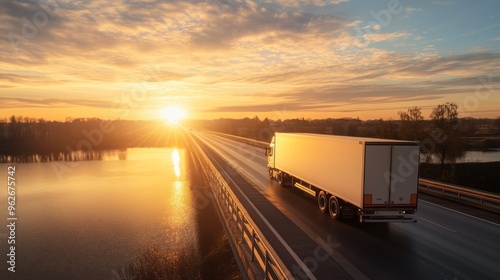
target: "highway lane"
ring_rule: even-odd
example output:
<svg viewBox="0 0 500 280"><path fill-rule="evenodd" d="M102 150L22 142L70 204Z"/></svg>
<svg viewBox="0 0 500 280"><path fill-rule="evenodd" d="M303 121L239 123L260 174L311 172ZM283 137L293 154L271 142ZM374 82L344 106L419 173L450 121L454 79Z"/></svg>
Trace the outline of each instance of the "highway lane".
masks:
<svg viewBox="0 0 500 280"><path fill-rule="evenodd" d="M414 224L360 224L356 221L337 222L317 209L315 199L293 188L282 189L276 182L271 182L267 176L266 159L262 149L209 134L197 133L207 143L225 158L232 166L237 168L260 192L289 218L298 225L314 240L320 245L329 244L334 249L333 258L347 269L355 268L371 279L497 279L500 274L498 263L500 256L500 228L498 224L471 217L423 200L419 200L418 223Z"/></svg>

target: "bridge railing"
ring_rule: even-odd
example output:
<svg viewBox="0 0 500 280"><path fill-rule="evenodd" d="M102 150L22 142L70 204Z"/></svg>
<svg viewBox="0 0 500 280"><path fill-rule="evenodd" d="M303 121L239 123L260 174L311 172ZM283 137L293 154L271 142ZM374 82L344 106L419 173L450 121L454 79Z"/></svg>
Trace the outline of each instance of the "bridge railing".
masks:
<svg viewBox="0 0 500 280"><path fill-rule="evenodd" d="M453 199L467 203L493 212L500 213L500 195L484 191L449 184L424 178L419 178L419 191L429 194ZM268 147L269 143L242 137L217 132L207 131L213 134L217 135L254 146L264 148Z"/></svg>
<svg viewBox="0 0 500 280"><path fill-rule="evenodd" d="M196 142L192 141L203 170L204 175L210 186L216 202L219 208L225 214L230 232L229 232L238 247L238 252L245 268L250 279L287 279L292 278L290 272L279 257L257 226L229 186L224 176L216 167L217 162L211 160Z"/></svg>
<svg viewBox="0 0 500 280"><path fill-rule="evenodd" d="M456 199L461 201L465 201L476 205L491 211L498 213L500 213L500 195L484 191L477 190L460 186L453 185L437 181L421 178L419 181L419 191L430 194L438 195Z"/></svg>

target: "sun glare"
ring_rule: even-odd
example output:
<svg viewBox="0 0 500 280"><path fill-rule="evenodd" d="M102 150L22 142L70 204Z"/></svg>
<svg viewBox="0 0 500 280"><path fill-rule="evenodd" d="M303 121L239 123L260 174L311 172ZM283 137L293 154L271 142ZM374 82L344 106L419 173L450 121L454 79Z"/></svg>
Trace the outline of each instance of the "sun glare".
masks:
<svg viewBox="0 0 500 280"><path fill-rule="evenodd" d="M172 106L166 108L162 110L162 117L167 123L172 124L177 124L184 120L186 116L186 112L184 108L177 106Z"/></svg>

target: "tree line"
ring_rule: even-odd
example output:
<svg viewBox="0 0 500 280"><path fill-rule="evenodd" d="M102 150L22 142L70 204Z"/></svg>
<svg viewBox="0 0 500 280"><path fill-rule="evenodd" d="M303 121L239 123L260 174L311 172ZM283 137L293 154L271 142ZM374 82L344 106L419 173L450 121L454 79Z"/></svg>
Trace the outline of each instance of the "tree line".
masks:
<svg viewBox="0 0 500 280"><path fill-rule="evenodd" d="M420 107L412 107L398 113L399 118L386 120L364 120L349 118L331 119L297 119L275 120L254 118L203 120L190 121L186 125L269 142L275 132L302 132L419 141L422 154L429 158L434 157L438 158L442 166L447 162L452 162L461 156L465 148L500 148L500 141L492 137L486 138L476 138L481 127L497 128L497 137L500 129L500 119L484 119L460 118L458 105L451 103L443 103L434 108L427 120L423 115ZM167 126L163 121L142 121L120 120L108 121L96 118L86 118L68 119L64 122L47 120L20 116L12 116L7 119L0 119L0 154L9 155L32 153L42 153L65 152L81 149L122 149L130 147L153 147L179 145L176 134L177 128Z"/></svg>
<svg viewBox="0 0 500 280"><path fill-rule="evenodd" d="M381 120L383 119L365 121L353 118L327 119L302 119L272 120L267 119L261 120L257 117L240 119L224 119L197 121L192 124L206 129L269 142L274 132L301 132L340 135L416 141L420 141L420 150L426 161L436 157L439 162L441 173L446 162L453 162L462 156L465 149L470 148L500 148L500 118L492 119L461 118L458 105L454 103L445 103L434 107L427 120L423 115L420 107L411 107L404 111L398 112L398 119ZM482 127L490 128L487 136L480 132Z"/></svg>
<svg viewBox="0 0 500 280"><path fill-rule="evenodd" d="M130 147L162 147L183 145L183 141L178 140L182 136L176 128L167 126L163 121L141 121L119 120L108 121L96 118L85 118L69 119L64 122L56 121L47 121L42 118L32 118L20 116L12 116L7 119L0 119L0 155L20 155L34 153L42 154L59 153L67 153L79 150L87 151L103 149L124 149Z"/></svg>

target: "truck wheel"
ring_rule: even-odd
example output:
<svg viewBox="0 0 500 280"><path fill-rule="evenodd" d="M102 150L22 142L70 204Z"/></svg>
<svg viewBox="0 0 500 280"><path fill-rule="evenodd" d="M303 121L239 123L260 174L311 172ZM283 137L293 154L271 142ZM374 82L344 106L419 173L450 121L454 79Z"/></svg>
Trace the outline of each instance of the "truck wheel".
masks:
<svg viewBox="0 0 500 280"><path fill-rule="evenodd" d="M268 171L269 175L269 178L272 180L274 178L273 173L272 167L271 169L270 167Z"/></svg>
<svg viewBox="0 0 500 280"><path fill-rule="evenodd" d="M328 212L328 206L329 202L327 194L323 191L320 191L317 197L318 206L321 212L326 213Z"/></svg>
<svg viewBox="0 0 500 280"><path fill-rule="evenodd" d="M285 174L283 172L279 171L278 176L278 182L281 187L285 187L285 179L284 181Z"/></svg>
<svg viewBox="0 0 500 280"><path fill-rule="evenodd" d="M328 204L329 212L330 216L335 220L339 220L341 216L341 212L340 205L338 199L334 196L330 196Z"/></svg>

